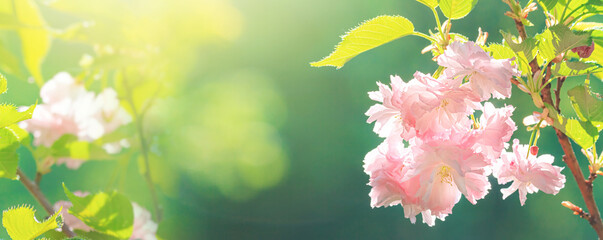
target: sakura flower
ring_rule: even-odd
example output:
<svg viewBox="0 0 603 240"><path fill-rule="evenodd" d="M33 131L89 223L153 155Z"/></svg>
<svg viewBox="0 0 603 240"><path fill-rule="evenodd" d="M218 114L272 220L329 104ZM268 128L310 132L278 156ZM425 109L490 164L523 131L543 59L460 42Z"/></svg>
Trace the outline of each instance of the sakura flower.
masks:
<svg viewBox="0 0 603 240"><path fill-rule="evenodd" d="M532 131L539 122L540 122L539 128L543 128L550 125L548 123L553 121L548 116L548 109L544 108L543 113L535 112L532 113L534 114L525 117L523 120L523 124L528 127L528 131Z"/></svg>
<svg viewBox="0 0 603 240"><path fill-rule="evenodd" d="M408 169L405 165L412 161L412 154L408 148L404 148L401 141L386 141L367 154L364 161L364 167L365 171L370 177L369 184L372 188L369 194L372 207L386 207L400 204L404 207L405 217L409 218L413 224L416 222L416 215L420 213L423 215L423 221L430 226L434 226L436 218L444 219L447 213L438 215L432 214L431 210L421 205L421 198L417 194L420 184L420 177L415 177L408 180L404 180ZM460 193L454 195L448 207L451 208L460 199Z"/></svg>
<svg viewBox="0 0 603 240"><path fill-rule="evenodd" d="M477 138L473 147L477 151L483 153L488 161L491 162L499 158L507 143L510 140L513 133L517 128L515 123L511 118L514 108L513 106L506 106L502 108L495 108L492 103L486 102L483 108L483 112L479 122L479 128L474 130L471 134Z"/></svg>
<svg viewBox="0 0 603 240"><path fill-rule="evenodd" d="M410 82L406 93L401 95L399 101L401 102L402 112L401 116L407 123L415 128L418 136L422 137L438 135L440 133L446 133L452 130L459 129L463 129L469 122L468 115L480 107L478 103L480 98L472 92L471 89L464 87L452 86L439 79L435 79L429 75L418 72L414 74L415 79Z"/></svg>
<svg viewBox="0 0 603 240"><path fill-rule="evenodd" d="M137 204L133 202L132 205L133 205L134 217L133 230L132 234L130 238L132 240L157 240L156 233L158 227L157 223L152 221L150 212Z"/></svg>
<svg viewBox="0 0 603 240"><path fill-rule="evenodd" d="M452 208L445 208L444 205L439 206L435 203L442 204L442 199L450 198L452 195L440 195L443 194L451 194L457 192L462 193L472 204L476 204L476 200L482 199L491 187L487 177L488 173L487 168L489 165L483 155L475 152L470 148L474 144L471 140L461 139L458 134L453 134L451 139L436 139L414 145L412 149L414 160L408 167L410 168L405 180L416 175L421 175L421 185L418 193L422 196L423 204L436 213L441 212L448 211ZM440 189L437 192L434 188Z"/></svg>
<svg viewBox="0 0 603 240"><path fill-rule="evenodd" d="M421 137L432 137L470 124L467 115L479 107L479 96L475 95L469 88L450 85L429 75L417 72L414 79L405 84L399 77L392 77L392 89L385 85L378 83L381 91L368 93L371 98L382 103L372 106L366 113L369 117L367 123L376 122L374 130L382 137L387 137L393 135L400 135L407 140L416 136Z"/></svg>
<svg viewBox="0 0 603 240"><path fill-rule="evenodd" d="M424 223L433 226L437 218L444 220L447 215L451 213L454 206L463 195L473 204L484 197L490 188L490 184L487 177L490 172L486 169L489 165L482 154L474 152L471 147L475 144L471 138L459 133L448 135L448 138L440 137L424 140L417 138L410 140L408 148L403 147L401 139L392 139L384 141L379 147L367 154L364 161L365 172L370 176L369 184L372 188L370 194L372 207L391 206L399 204L403 206L406 217L414 223L418 214L422 214Z"/></svg>
<svg viewBox="0 0 603 240"><path fill-rule="evenodd" d="M387 137L391 135L401 134L403 131L402 126L402 120L400 114L401 107L399 106L398 102L393 99L393 92L400 92L405 91L406 83L398 76L390 76L392 89L388 86L378 82L376 83L379 87L379 91L369 92L369 98L375 101L381 102L381 104L376 104L370 107L368 111L365 114L369 117L367 121L369 123L375 122L374 131L376 133L381 137Z"/></svg>
<svg viewBox="0 0 603 240"><path fill-rule="evenodd" d="M67 73L60 72L42 86L40 93L43 102L37 106L31 119L21 122L20 126L34 135L34 145L41 145L49 147L62 136L68 134L74 135L81 141L93 141L131 121L129 114L120 106L115 91L108 88L98 95L92 92L87 91L83 85L79 83ZM58 158L57 164L66 163L68 168L77 168L84 162L80 160L67 158ZM119 140L104 147L111 153L116 153L120 151L122 146L128 146Z"/></svg>
<svg viewBox="0 0 603 240"><path fill-rule="evenodd" d="M501 189L504 199L514 192L518 190L521 205L525 204L528 193L534 193L540 190L548 194L557 194L564 186L565 180L565 176L561 173L562 167L553 166L554 156L545 154L538 157L532 154L528 154L529 149L527 145L520 145L518 139L514 139L513 144L513 153L507 152L503 153L499 161L494 164L494 169L493 174L498 180L499 184L504 184L513 181L512 185L505 189Z"/></svg>
<svg viewBox="0 0 603 240"><path fill-rule="evenodd" d="M470 88L480 96L481 100L485 100L489 99L491 95L496 98L507 98L511 96L511 84L510 79L517 74L517 70L511 64L511 60L507 59L495 59L490 56L480 47L473 42L467 42L463 43L457 42L453 42L447 48L442 55L437 58L437 61L440 66L447 67L445 74L451 76L454 84L461 84L463 79L467 77Z"/></svg>

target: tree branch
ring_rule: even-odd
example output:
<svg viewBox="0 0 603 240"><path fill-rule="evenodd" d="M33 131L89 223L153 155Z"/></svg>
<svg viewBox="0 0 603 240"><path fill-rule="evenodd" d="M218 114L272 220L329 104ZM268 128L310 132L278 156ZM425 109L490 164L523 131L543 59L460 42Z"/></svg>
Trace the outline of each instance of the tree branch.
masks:
<svg viewBox="0 0 603 240"><path fill-rule="evenodd" d="M45 196L41 191L38 185L32 181L19 169L17 169L17 174L19 179L36 200L38 201L49 215L51 215L55 212L52 206L48 200ZM71 238L77 236L74 232L70 230L69 226L65 223L63 223L62 230L64 234Z"/></svg>
<svg viewBox="0 0 603 240"><path fill-rule="evenodd" d="M578 186L589 212L588 216L585 215L591 226L596 232L600 240L603 239L603 222L602 224L600 213L594 199L592 188L592 184L588 184L584 177L568 137L563 132L558 129L553 127L555 131L561 146L565 154L562 159L570 169ZM541 93L543 102L555 107L551 94L551 84L546 84ZM521 21L514 19L517 29L522 40L528 39L525 28ZM540 70L536 57L529 64L531 68L532 74ZM551 63L549 63L547 67L547 76L543 79L543 83L547 83L550 78L550 67ZM562 82L558 84L560 89ZM556 110L559 111L558 104Z"/></svg>

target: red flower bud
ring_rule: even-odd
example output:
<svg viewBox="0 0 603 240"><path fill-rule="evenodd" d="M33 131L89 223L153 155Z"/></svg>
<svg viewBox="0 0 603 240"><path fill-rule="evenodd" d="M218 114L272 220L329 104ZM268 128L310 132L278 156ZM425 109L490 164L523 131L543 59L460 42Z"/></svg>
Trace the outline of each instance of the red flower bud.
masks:
<svg viewBox="0 0 603 240"><path fill-rule="evenodd" d="M533 146L531 147L530 148L530 153L533 155L537 155L539 149L538 146Z"/></svg>

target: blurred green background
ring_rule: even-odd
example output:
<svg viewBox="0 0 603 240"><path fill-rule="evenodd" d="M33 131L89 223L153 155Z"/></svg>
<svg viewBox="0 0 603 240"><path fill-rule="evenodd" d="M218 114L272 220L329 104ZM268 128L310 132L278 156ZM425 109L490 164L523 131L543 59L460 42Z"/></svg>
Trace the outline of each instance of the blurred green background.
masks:
<svg viewBox="0 0 603 240"><path fill-rule="evenodd" d="M303 1L249 0L153 1L111 0L107 1L84 1L61 8L40 3L40 10L50 26L63 28L76 21L93 18L107 40L135 46L150 44L161 49L160 59L168 63L164 79L172 83L171 94L158 102L150 128L159 157L155 173L166 218L160 225L158 235L165 239L544 239L593 239L597 236L587 223L560 205L565 199L583 207L583 201L568 169L562 170L567 179L566 187L556 196L540 193L529 195L525 206L520 206L517 192L504 201L494 178L492 192L474 206L463 198L444 222L438 221L433 228L421 223L413 224L404 218L401 206L370 209L368 178L362 169L364 155L380 143L363 113L373 104L366 92L377 89L375 81L387 82L393 73L408 81L415 71L432 72L437 68L429 54L421 55L420 50L428 44L424 39L410 36L360 55L341 69L309 67L309 63L327 55L339 41L339 36L363 21L382 14L405 16L413 22L417 30L424 32L435 26L432 13L418 2L407 0L362 1L358 0ZM91 161L75 171L57 165L42 180L41 187L52 202L66 199L60 186L64 181L71 190L96 191L104 189L113 171L123 165L109 161ZM501 42L499 28L516 34L512 20L503 15L509 6L498 0L482 0L466 18L453 22L452 30L475 40L479 27L490 34L487 42ZM93 54L93 46L54 38L52 47L42 66L45 80L62 70L78 75L82 70L78 63L84 54ZM119 189L132 200L151 210L151 204L143 177L138 173L136 160L124 163L128 175L120 180ZM31 105L38 99L38 87L15 75L7 74L10 89L0 100L18 105ZM42 217L41 208L18 181L0 179L4 197L0 198L0 210L25 203L34 205ZM517 107L513 118L520 127L514 136L526 143L529 136L520 120L535 110L530 97L514 89L513 100L505 102ZM544 129L540 141L541 153L554 154L556 165L563 166L562 153L552 129ZM22 148L20 166L32 177L36 166L29 153ZM537 11L529 17L536 26L528 28L528 35L543 30L543 14ZM583 79L569 79L564 86L565 90L582 83ZM595 184L596 199L603 199L602 184ZM3 35L2 41L18 48L13 37ZM601 89L601 81L593 80L593 89ZM561 109L572 109L566 99ZM6 232L1 230L0 237L7 238ZM583 164L586 160L578 153Z"/></svg>

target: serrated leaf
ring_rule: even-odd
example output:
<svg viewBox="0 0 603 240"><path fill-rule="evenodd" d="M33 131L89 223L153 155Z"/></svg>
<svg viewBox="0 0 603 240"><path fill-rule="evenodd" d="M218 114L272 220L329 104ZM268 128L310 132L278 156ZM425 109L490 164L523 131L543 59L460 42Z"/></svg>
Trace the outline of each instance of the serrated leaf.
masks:
<svg viewBox="0 0 603 240"><path fill-rule="evenodd" d="M478 1L476 0L438 0L439 6L441 10L446 17L450 19L459 19L464 17L471 12L472 9L474 8Z"/></svg>
<svg viewBox="0 0 603 240"><path fill-rule="evenodd" d="M539 52L547 62L553 59L557 56L573 48L581 46L586 46L591 44L590 37L590 33L586 32L579 33L575 33L564 25L555 25L546 30L542 33L535 36L538 41L538 48Z"/></svg>
<svg viewBox="0 0 603 240"><path fill-rule="evenodd" d="M538 3L547 11L548 11L554 8L557 3L557 0L538 0Z"/></svg>
<svg viewBox="0 0 603 240"><path fill-rule="evenodd" d="M0 128L4 128L5 127L19 122L24 120L31 119L33 112L35 108L35 105L30 106L28 109L22 112L19 112L15 106L5 104L1 104L0 107Z"/></svg>
<svg viewBox="0 0 603 240"><path fill-rule="evenodd" d="M577 86L568 91L568 95L575 111L578 116L582 121L603 122L603 100L597 98L591 95L589 88L586 86Z"/></svg>
<svg viewBox="0 0 603 240"><path fill-rule="evenodd" d="M310 63L313 67L330 66L340 68L348 61L359 54L397 39L414 33L414 25L406 18L399 16L389 16L385 15L374 18L363 23L350 31L342 37L342 41L337 45L335 49L330 55L319 61Z"/></svg>
<svg viewBox="0 0 603 240"><path fill-rule="evenodd" d="M564 18L566 19L569 17L580 17L583 19L603 13L603 6L601 6L602 0L558 0L558 4L550 12L554 14L555 19L560 19L562 14L567 5Z"/></svg>
<svg viewBox="0 0 603 240"><path fill-rule="evenodd" d="M60 213L61 209L42 222L39 222L35 217L35 211L32 207L24 206L20 206L3 211L2 223L9 235L14 240L31 240L50 230L61 227L63 223L62 218L59 213Z"/></svg>
<svg viewBox="0 0 603 240"><path fill-rule="evenodd" d="M536 48L537 40L533 38L529 38L524 40L520 43L515 42L512 35L503 31L501 31L504 41L504 46L510 48L515 54L516 59L513 61L518 65L519 69L522 73L531 73L531 69L528 63L533 60L536 53Z"/></svg>
<svg viewBox="0 0 603 240"><path fill-rule="evenodd" d="M555 76L577 76L602 72L601 65L594 62L572 61L574 59L569 59L566 61L564 61L555 65L555 68L553 68L553 72Z"/></svg>
<svg viewBox="0 0 603 240"><path fill-rule="evenodd" d="M13 1L15 13L20 22L31 27L25 28L19 28L18 33L21 39L22 52L25 65L32 75L40 87L44 81L41 70L41 64L47 53L49 51L51 39L45 23L35 2L31 0L20 0L18 1Z"/></svg>
<svg viewBox="0 0 603 240"><path fill-rule="evenodd" d="M598 138L598 132L603 129L603 122L580 121L575 119L567 118L557 113L555 109L551 105L546 104L546 106L550 112L549 116L554 120L553 126L558 129L564 133L577 144L584 149L587 149L593 146L596 142Z"/></svg>
<svg viewBox="0 0 603 240"><path fill-rule="evenodd" d="M599 30L599 31L603 30L603 23L595 22L578 22L580 23L576 23L572 28L573 29L582 31Z"/></svg>
<svg viewBox="0 0 603 240"><path fill-rule="evenodd" d="M433 9L437 7L438 5L438 1L436 0L417 0L417 2L419 2L427 6L428 7Z"/></svg>
<svg viewBox="0 0 603 240"><path fill-rule="evenodd" d="M126 239L131 236L133 228L133 210L132 203L123 195L115 191L109 192L101 192L83 197L79 197L70 192L68 188L63 184L64 191L67 196L73 205L68 212L81 220L96 231L122 239Z"/></svg>
<svg viewBox="0 0 603 240"><path fill-rule="evenodd" d="M513 58L515 57L515 53L513 51L510 47L494 43L496 44L491 44L484 48L485 51L490 52L492 57L496 59L508 59Z"/></svg>

